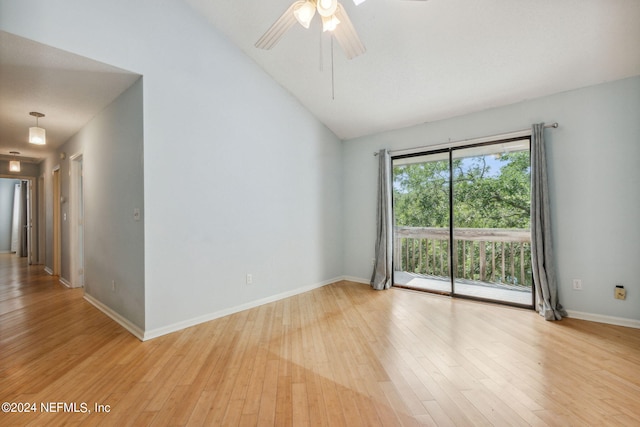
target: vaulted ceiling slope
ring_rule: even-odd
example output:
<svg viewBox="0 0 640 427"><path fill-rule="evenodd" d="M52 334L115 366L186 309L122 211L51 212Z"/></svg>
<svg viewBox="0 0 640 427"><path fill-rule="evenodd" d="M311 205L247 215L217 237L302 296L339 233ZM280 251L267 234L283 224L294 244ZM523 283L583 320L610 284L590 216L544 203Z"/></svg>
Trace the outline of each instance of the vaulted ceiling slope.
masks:
<svg viewBox="0 0 640 427"><path fill-rule="evenodd" d="M253 45L294 0L184 0L241 49L343 140L459 115L640 74L640 0L431 0L427 1L369 0L357 6L350 0L341 0L367 52L348 61L337 44L333 48L329 34L323 33L317 15L308 30L296 23L271 50L259 50Z"/></svg>
<svg viewBox="0 0 640 427"><path fill-rule="evenodd" d="M0 31L0 158L7 159L10 151L20 152L20 160L38 163L49 151L54 150L74 135L95 116L135 82L141 76L130 72L5 32ZM36 124L36 119L28 114L33 111L42 113L46 116L39 120L39 125L47 130L47 144L43 146L28 144L28 129Z"/></svg>

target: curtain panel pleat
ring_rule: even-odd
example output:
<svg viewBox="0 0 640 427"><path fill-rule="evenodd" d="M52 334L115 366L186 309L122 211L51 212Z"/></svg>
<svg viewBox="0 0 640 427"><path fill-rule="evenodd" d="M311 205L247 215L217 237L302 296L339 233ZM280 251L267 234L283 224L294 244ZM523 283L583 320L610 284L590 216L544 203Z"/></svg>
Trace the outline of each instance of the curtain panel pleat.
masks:
<svg viewBox="0 0 640 427"><path fill-rule="evenodd" d="M544 134L544 123L534 124L532 128L531 150L531 247L532 267L538 313L547 320L559 320L567 314L558 300L558 292L553 257L547 173Z"/></svg>
<svg viewBox="0 0 640 427"><path fill-rule="evenodd" d="M370 284L373 289L378 290L389 289L393 283L392 275L393 229L391 176L391 161L389 151L383 148L379 153L378 157L379 161L378 186L377 209L377 219L375 255L375 262Z"/></svg>

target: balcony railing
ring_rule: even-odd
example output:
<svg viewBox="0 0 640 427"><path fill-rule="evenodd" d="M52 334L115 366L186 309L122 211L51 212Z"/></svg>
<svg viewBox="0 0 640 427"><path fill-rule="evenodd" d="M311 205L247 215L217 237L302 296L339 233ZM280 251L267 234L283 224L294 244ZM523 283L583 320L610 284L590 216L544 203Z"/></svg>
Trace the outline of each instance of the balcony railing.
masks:
<svg viewBox="0 0 640 427"><path fill-rule="evenodd" d="M453 251L453 262L456 278L503 284L521 287L531 287L532 281L530 247L530 230L517 229L456 228L454 232ZM449 276L449 246L450 234L448 228L419 227L397 227L395 228L394 255L394 270L443 277Z"/></svg>

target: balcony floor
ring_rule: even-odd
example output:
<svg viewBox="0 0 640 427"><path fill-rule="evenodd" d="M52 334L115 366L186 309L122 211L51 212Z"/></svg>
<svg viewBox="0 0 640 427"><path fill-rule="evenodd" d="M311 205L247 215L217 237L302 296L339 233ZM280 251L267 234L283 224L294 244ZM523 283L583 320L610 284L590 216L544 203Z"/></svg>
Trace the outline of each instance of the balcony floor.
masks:
<svg viewBox="0 0 640 427"><path fill-rule="evenodd" d="M455 286L456 294L497 301L528 306L532 306L532 296L531 289L507 285L463 279L456 279ZM399 286L406 287L413 289L446 293L450 293L450 281L447 277L430 276L401 271L395 271L394 276L394 283Z"/></svg>

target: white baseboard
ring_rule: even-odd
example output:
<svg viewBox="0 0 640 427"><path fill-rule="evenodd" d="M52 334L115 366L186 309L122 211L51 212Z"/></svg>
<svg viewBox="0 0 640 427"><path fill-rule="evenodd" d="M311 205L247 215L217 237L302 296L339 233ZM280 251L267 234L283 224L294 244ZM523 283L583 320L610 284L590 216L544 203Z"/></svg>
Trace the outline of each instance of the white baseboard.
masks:
<svg viewBox="0 0 640 427"><path fill-rule="evenodd" d="M169 325L144 332L142 340L145 341L155 338L193 326L256 307L307 292L345 279L339 277L315 284L304 286L296 289L271 296L215 312L207 314Z"/></svg>
<svg viewBox="0 0 640 427"><path fill-rule="evenodd" d="M89 295L85 293L84 299L109 317L135 336L142 341L144 341L144 331L116 312L96 299Z"/></svg>
<svg viewBox="0 0 640 427"><path fill-rule="evenodd" d="M567 310L568 317L576 319L585 320L595 322L640 329L640 320L619 317L611 316ZM342 280L370 285L369 280L352 276L342 276Z"/></svg>
<svg viewBox="0 0 640 427"><path fill-rule="evenodd" d="M568 317L571 318L590 321L595 322L640 329L640 320L625 318L604 315L567 310Z"/></svg>
<svg viewBox="0 0 640 427"><path fill-rule="evenodd" d="M365 279L353 276L342 276L341 280L349 281L363 284L370 285L370 280Z"/></svg>
<svg viewBox="0 0 640 427"><path fill-rule="evenodd" d="M70 282L64 278L62 277L60 277L59 280L59 282L68 288L72 288L72 286Z"/></svg>
<svg viewBox="0 0 640 427"><path fill-rule="evenodd" d="M45 272L50 275L53 275L53 270L46 266L45 265L44 270Z"/></svg>
<svg viewBox="0 0 640 427"><path fill-rule="evenodd" d="M203 323L236 313L297 295L340 281L349 281L369 285L369 280L352 276L341 276L336 278L292 290L215 312L147 331L141 329L104 304L87 294L84 295L84 299L122 326L140 340L145 341L178 331ZM577 319L640 329L640 320L601 315L567 310L568 317Z"/></svg>

